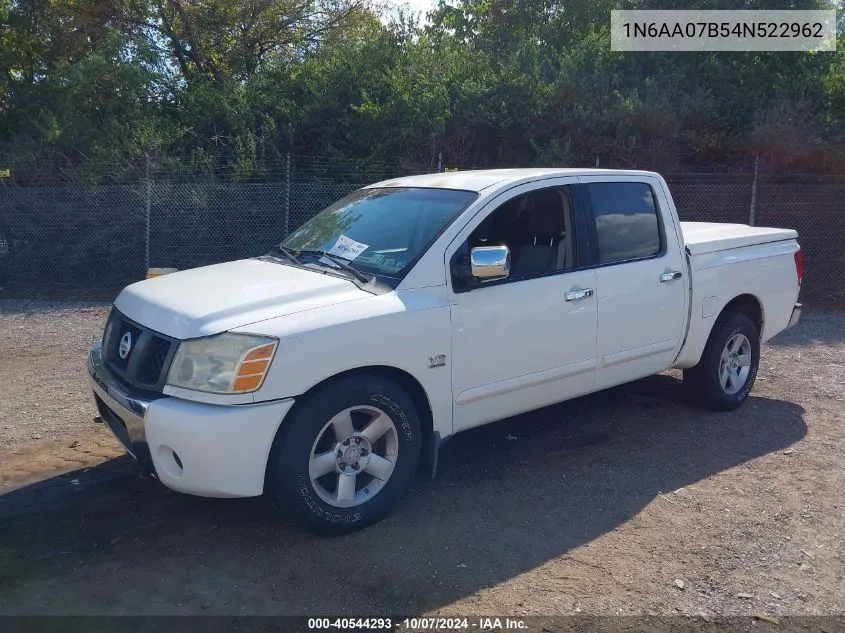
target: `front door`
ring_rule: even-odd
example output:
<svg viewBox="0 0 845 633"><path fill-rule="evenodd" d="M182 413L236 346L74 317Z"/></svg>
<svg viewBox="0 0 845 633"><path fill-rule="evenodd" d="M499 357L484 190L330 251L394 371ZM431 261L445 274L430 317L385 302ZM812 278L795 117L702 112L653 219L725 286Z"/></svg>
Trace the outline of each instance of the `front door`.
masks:
<svg viewBox="0 0 845 633"><path fill-rule="evenodd" d="M575 178L558 178L516 187L493 200L470 223L446 252L446 263L475 246L505 244L511 249L512 269L510 277L467 290L450 278L452 338L452 373L455 432L590 392L594 381L597 316L594 292L596 280L594 269L579 269L579 243L586 226L575 203Z"/></svg>

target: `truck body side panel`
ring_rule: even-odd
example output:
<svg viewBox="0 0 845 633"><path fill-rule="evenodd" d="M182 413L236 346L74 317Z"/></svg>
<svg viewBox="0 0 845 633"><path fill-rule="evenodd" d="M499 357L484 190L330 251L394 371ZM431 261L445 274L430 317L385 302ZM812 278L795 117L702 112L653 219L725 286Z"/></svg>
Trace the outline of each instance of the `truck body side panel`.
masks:
<svg viewBox="0 0 845 633"><path fill-rule="evenodd" d="M763 323L761 340L766 341L787 327L799 292L799 285L795 269L794 254L799 248L795 239L777 241L705 253L700 255L688 255L692 274L692 297L691 318L685 343L673 367L688 368L697 364L715 322L727 304L738 296L751 294L762 307Z"/></svg>

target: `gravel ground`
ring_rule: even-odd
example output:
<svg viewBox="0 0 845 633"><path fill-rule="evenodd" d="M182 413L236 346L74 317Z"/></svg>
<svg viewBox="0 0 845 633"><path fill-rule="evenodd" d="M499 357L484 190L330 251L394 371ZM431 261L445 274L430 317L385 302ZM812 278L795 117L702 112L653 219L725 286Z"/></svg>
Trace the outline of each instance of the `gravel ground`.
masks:
<svg viewBox="0 0 845 633"><path fill-rule="evenodd" d="M845 311L809 310L800 325L764 346L758 383L748 402L737 411L720 415L688 406L676 371L460 434L444 447L437 481L417 481L407 500L384 522L348 537L325 540L303 532L269 512L262 500L210 500L172 494L154 481L136 479L133 465L102 427L89 423L94 411L84 380L85 349L99 336L109 307L97 304L53 305L0 301L0 613L269 614L553 614L828 615L845 613L845 496L842 491L845 468Z"/></svg>
<svg viewBox="0 0 845 633"><path fill-rule="evenodd" d="M35 440L72 433L90 420L96 412L89 391L85 386L85 366L88 349L100 338L111 304L44 302L40 301L0 300L0 383L2 390L0 401L0 450Z"/></svg>

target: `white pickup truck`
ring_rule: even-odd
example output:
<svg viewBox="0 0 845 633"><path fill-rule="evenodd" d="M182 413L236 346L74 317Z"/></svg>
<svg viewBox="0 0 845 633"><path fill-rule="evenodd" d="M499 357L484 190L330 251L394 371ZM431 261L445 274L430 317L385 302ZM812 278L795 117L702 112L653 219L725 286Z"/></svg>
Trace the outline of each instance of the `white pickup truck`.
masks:
<svg viewBox="0 0 845 633"><path fill-rule="evenodd" d="M193 269L132 284L118 295L102 340L90 352L88 368L100 416L144 470L173 490L204 496L241 497L266 494L317 532L340 535L383 518L401 498L418 467L433 475L440 443L459 431L674 368L684 369L684 381L701 404L719 410L733 409L746 399L757 375L761 343L796 322L803 262L795 231L741 225L680 222L665 181L655 172L587 169L513 169L421 175L377 183L354 192L312 218L265 256Z"/></svg>

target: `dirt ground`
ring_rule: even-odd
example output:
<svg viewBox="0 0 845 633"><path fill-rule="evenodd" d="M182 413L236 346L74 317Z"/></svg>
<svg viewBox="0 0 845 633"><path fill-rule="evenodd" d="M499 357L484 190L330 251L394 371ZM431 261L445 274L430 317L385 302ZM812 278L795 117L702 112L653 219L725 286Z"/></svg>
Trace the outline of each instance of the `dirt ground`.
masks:
<svg viewBox="0 0 845 633"><path fill-rule="evenodd" d="M463 433L444 446L437 480L421 480L388 520L351 536L329 539L312 536L271 512L261 500L211 500L172 493L153 480L142 480L106 429L90 422L94 412L84 380L85 349L99 336L108 308L101 306L53 306L0 302L0 614L295 614L299 615L470 614L528 615L595 614L831 615L845 613L845 480L845 310L808 310L801 324L764 347L759 378L750 400L736 412L715 414L688 406L677 373L666 374Z"/></svg>

